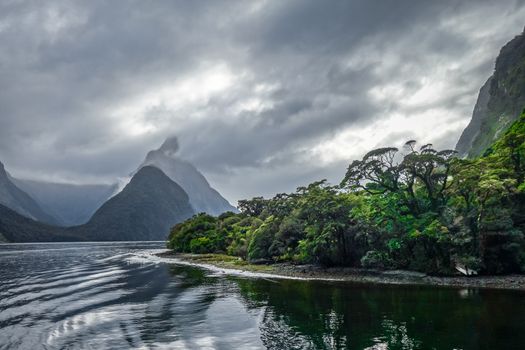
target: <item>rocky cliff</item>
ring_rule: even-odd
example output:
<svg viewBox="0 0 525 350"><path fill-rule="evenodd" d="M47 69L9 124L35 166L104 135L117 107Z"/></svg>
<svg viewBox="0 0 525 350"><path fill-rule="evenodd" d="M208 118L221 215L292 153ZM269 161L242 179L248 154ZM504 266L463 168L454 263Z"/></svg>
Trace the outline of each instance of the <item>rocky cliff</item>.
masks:
<svg viewBox="0 0 525 350"><path fill-rule="evenodd" d="M525 32L513 39L502 48L496 60L495 69L493 74L481 89L474 109L471 121L461 136L456 147L460 155L464 156L473 157L481 155L497 138L503 132L511 125L513 121L517 120L525 106Z"/></svg>

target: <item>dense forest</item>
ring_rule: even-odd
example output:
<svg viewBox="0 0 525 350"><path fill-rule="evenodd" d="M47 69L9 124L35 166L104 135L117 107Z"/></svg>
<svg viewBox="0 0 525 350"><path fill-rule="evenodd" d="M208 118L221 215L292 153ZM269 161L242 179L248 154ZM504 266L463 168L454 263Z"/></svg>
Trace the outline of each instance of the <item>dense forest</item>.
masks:
<svg viewBox="0 0 525 350"><path fill-rule="evenodd" d="M277 195L269 200L261 197L239 201L240 213L226 213L216 217L200 214L172 228L167 246L177 252L206 253L224 253L240 257L254 263L287 261L299 263L313 263L328 266L345 266L384 269L409 269L434 274L452 274L457 264L486 274L520 273L525 271L525 110L519 119L486 150L483 155L474 159L459 159L453 150L435 150L431 144L418 146L415 141L408 141L401 150L393 147L376 149L350 164L345 176L339 185L331 185L323 180L298 189L295 193Z"/></svg>

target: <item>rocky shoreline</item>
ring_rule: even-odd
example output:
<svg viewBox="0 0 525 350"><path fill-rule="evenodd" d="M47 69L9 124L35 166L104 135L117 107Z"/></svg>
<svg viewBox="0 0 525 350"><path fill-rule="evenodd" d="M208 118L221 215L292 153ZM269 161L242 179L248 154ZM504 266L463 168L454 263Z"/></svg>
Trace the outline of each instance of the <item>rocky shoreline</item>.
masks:
<svg viewBox="0 0 525 350"><path fill-rule="evenodd" d="M271 277L310 280L318 280L376 284L447 286L451 287L472 288L503 289L525 291L525 275L485 276L450 276L446 277L430 276L418 272L399 270L384 271L367 269L336 267L327 268L315 265L297 265L289 263L279 263L264 265L258 265L250 264L236 257L214 254L177 254L170 251L154 254L168 261L172 258L174 264L182 262L191 265L206 268L213 268L227 274L241 274L245 273L249 276Z"/></svg>

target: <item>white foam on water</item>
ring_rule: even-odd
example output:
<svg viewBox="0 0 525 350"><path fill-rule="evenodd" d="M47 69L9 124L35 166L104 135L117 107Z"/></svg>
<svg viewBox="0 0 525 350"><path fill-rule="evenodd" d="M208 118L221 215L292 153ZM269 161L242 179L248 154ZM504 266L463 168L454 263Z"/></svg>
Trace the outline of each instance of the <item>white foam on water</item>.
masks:
<svg viewBox="0 0 525 350"><path fill-rule="evenodd" d="M171 250L165 249L153 249L151 250L144 250L140 252L134 253L135 257L125 259L130 262L141 263L162 263L175 264L185 266L189 266L201 268L211 271L213 276L217 276L228 275L249 278L267 279L271 281L273 279L301 280L308 281L312 280L327 281L344 281L344 278L318 277L313 277L291 276L269 273L248 271L230 268L218 267L212 264L200 263L189 261L175 257L161 257L156 254L167 252Z"/></svg>

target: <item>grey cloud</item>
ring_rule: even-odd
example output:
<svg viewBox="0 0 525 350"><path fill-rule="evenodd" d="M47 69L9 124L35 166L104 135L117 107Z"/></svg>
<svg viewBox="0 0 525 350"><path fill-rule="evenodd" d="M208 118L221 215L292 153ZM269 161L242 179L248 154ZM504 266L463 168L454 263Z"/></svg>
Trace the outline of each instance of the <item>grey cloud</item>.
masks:
<svg viewBox="0 0 525 350"><path fill-rule="evenodd" d="M112 2L94 1L35 1L3 2L0 7L0 158L12 173L27 177L53 177L93 181L108 181L133 171L149 150L158 148L167 136L178 135L180 142L180 155L194 162L229 199L234 200L259 193L266 194L293 189L306 182L325 177L335 182L345 169L345 160L338 159L327 165L311 155L311 149L333 139L343 130L359 130L395 115L419 115L428 110L439 109L466 123L479 87L490 74L499 48L523 29L524 1L363 1L325 2L314 1L270 1L262 3L221 1L161 1L150 3L139 1ZM213 94L202 101L176 104L182 96L169 96L168 100L151 103L122 120L113 115L115 108L132 106L146 94L155 95L162 87L203 72L210 65L223 65L234 75L234 83L219 94ZM439 66L456 66L446 75L447 93L416 105L408 105L404 102L424 87L424 82ZM422 137L406 125L406 130L387 131L377 144ZM373 99L372 92L395 83L400 87L399 96L386 96L384 100ZM151 131L131 133L126 122L135 119L140 123L155 126ZM450 148L459 134L459 130L438 137L435 143ZM263 101L260 108L234 110L235 105L251 99ZM348 162L360 152L348 149ZM468 53L476 51L478 58L474 63Z"/></svg>

